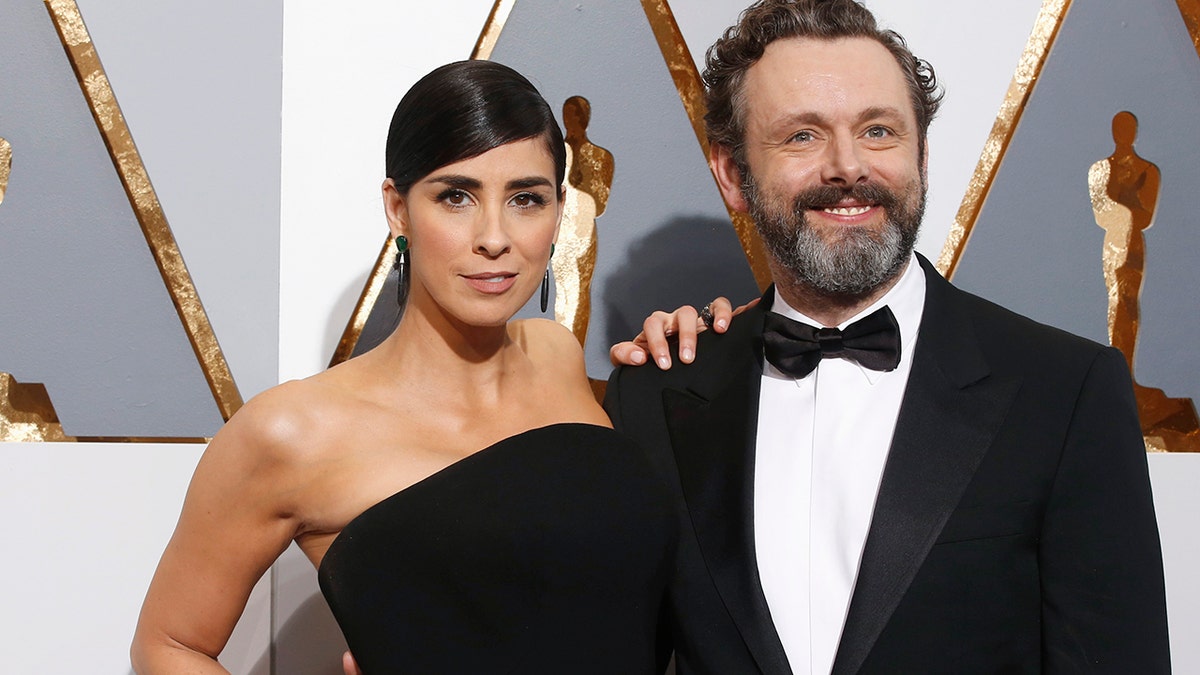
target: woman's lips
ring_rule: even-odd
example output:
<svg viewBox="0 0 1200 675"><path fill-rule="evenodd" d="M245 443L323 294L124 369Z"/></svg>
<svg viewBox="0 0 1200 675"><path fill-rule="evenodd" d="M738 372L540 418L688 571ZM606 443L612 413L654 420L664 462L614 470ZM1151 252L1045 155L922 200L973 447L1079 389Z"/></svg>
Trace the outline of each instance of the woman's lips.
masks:
<svg viewBox="0 0 1200 675"><path fill-rule="evenodd" d="M467 284L479 292L486 294L500 294L509 290L516 281L517 275L511 272L486 272L469 275L461 275Z"/></svg>

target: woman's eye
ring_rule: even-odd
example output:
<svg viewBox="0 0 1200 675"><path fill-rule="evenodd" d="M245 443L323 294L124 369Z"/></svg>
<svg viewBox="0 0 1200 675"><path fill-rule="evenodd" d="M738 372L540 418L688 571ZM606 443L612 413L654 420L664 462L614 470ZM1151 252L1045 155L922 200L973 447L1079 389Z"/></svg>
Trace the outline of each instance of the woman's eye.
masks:
<svg viewBox="0 0 1200 675"><path fill-rule="evenodd" d="M470 200L470 196L464 191L457 189L448 189L441 192L438 196L438 200L451 206L458 207L467 205Z"/></svg>
<svg viewBox="0 0 1200 675"><path fill-rule="evenodd" d="M526 193L520 193L514 196L511 201L514 205L521 208L525 208L544 205L546 201L543 197L537 194L525 192Z"/></svg>

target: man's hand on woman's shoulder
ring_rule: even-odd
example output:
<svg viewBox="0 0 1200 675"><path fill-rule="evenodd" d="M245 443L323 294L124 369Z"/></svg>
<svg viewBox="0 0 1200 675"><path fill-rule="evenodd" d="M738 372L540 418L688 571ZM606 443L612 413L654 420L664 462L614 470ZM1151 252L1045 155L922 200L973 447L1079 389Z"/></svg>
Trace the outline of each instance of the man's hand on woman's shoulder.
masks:
<svg viewBox="0 0 1200 675"><path fill-rule="evenodd" d="M758 303L757 298L735 309L726 297L718 297L700 311L689 305L681 306L672 312L656 311L643 321L643 331L633 339L613 345L610 350L610 359L614 366L639 366L645 364L649 357L662 370L668 370L672 364L668 340L673 337L677 342L679 359L686 364L692 363L696 356L697 335L710 328L719 334L727 330L732 318Z"/></svg>

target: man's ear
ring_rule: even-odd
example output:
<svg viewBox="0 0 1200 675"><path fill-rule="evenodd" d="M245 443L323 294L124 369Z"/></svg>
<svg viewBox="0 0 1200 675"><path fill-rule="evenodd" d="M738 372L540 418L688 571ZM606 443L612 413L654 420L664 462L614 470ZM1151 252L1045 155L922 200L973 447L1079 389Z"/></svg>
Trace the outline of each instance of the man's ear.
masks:
<svg viewBox="0 0 1200 675"><path fill-rule="evenodd" d="M408 233L408 221L407 200L399 191L391 178L385 178L381 188L385 213L391 233L392 239Z"/></svg>
<svg viewBox="0 0 1200 675"><path fill-rule="evenodd" d="M732 152L727 146L713 142L710 147L710 153L709 164L724 199L729 207L736 211L745 213L749 211L749 206L742 192L742 175L733 157Z"/></svg>

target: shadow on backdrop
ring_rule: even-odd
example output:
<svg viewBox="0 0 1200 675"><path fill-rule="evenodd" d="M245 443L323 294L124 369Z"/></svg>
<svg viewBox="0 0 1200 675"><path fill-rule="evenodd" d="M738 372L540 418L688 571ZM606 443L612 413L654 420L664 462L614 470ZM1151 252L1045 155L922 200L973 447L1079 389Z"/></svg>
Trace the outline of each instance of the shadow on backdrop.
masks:
<svg viewBox="0 0 1200 675"><path fill-rule="evenodd" d="M670 310L686 303L699 307L720 295L727 296L736 305L755 297L759 294L744 253L735 246L728 246L730 221L715 218L681 216L670 220L630 243L625 260L617 266L602 290L602 305L607 317L607 334L591 337L603 339L609 344L630 339L641 331L641 321L656 309Z"/></svg>

